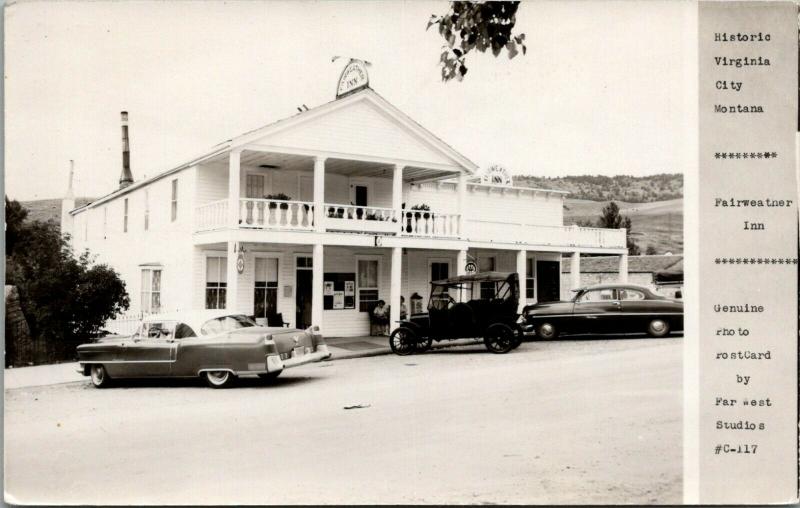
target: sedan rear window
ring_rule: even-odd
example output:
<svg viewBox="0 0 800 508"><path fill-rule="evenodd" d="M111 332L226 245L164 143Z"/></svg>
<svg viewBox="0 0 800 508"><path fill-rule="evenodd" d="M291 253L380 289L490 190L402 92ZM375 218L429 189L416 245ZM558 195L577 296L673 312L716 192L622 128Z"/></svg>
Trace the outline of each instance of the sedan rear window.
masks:
<svg viewBox="0 0 800 508"><path fill-rule="evenodd" d="M245 315L232 315L216 318L208 321L202 325L200 334L207 335L232 331L237 329L256 326L256 323Z"/></svg>

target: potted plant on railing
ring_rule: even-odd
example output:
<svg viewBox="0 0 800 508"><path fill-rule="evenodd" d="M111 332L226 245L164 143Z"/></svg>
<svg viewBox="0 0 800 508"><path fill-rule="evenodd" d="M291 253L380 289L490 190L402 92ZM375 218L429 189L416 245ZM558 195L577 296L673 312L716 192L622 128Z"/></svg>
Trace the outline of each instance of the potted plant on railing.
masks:
<svg viewBox="0 0 800 508"><path fill-rule="evenodd" d="M292 198L283 193L278 193L276 194L271 194L264 196L264 199L273 200L290 201ZM288 209L289 206L288 203L280 203L280 208L284 210ZM270 201L269 206L272 209L276 208L278 204Z"/></svg>

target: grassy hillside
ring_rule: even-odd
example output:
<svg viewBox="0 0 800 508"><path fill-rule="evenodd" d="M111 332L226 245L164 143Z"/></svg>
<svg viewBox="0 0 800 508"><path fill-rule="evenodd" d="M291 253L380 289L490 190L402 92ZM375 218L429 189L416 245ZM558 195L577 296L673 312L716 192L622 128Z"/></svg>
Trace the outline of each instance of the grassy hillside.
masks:
<svg viewBox="0 0 800 508"><path fill-rule="evenodd" d="M42 199L44 200L24 201L19 202L28 212L27 220L33 221L36 220L45 222L52 219L56 224L60 224L61 210L61 199ZM95 198L76 198L76 206L82 206L92 201Z"/></svg>
<svg viewBox="0 0 800 508"><path fill-rule="evenodd" d="M671 199L673 200L645 203L636 203L616 201L622 214L631 218L632 222L632 230L636 242L644 253L648 245L653 245L659 255L668 252L675 254L683 252L683 199ZM565 200L564 217L564 224L573 224L580 220L596 221L607 201L593 201L569 198Z"/></svg>
<svg viewBox="0 0 800 508"><path fill-rule="evenodd" d="M513 176L514 185L557 190L564 190L570 192L570 198L597 201L617 200L632 203L642 203L671 200L683 197L683 174L659 174L650 176L638 177L619 175L613 177L584 175L559 177L555 178L531 176Z"/></svg>

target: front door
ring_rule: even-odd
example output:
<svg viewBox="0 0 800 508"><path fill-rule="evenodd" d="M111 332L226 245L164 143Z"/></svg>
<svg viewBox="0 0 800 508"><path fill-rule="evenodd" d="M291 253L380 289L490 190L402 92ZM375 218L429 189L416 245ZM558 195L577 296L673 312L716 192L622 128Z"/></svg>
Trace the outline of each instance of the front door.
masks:
<svg viewBox="0 0 800 508"><path fill-rule="evenodd" d="M537 286L538 303L556 301L560 300L560 263L556 261L537 261L536 265L537 275L536 282Z"/></svg>
<svg viewBox="0 0 800 508"><path fill-rule="evenodd" d="M368 205L368 187L363 185L356 185L354 189L355 199L354 201L356 206L364 207Z"/></svg>
<svg viewBox="0 0 800 508"><path fill-rule="evenodd" d="M296 282L296 317L295 322L297 328L304 329L311 325L312 315L312 294L313 288L312 284L313 276L313 271L306 269L297 269Z"/></svg>

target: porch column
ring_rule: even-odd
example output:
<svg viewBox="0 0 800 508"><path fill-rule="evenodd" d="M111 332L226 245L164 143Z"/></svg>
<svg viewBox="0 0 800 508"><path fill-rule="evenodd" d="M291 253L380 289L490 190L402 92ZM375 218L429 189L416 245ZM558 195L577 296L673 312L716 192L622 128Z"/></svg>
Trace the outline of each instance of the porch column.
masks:
<svg viewBox="0 0 800 508"><path fill-rule="evenodd" d="M457 256L456 265L456 275L465 275L466 273L467 253L467 249L463 249L458 251Z"/></svg>
<svg viewBox="0 0 800 508"><path fill-rule="evenodd" d="M619 283L628 283L628 254L620 254L619 269Z"/></svg>
<svg viewBox="0 0 800 508"><path fill-rule="evenodd" d="M229 311L242 310L237 308L238 286L238 280L239 274L236 266L238 257L237 246L237 242L233 241L227 241L226 270L226 292L225 309Z"/></svg>
<svg viewBox="0 0 800 508"><path fill-rule="evenodd" d="M578 251L574 251L571 257L570 275L571 281L571 290L577 289L581 287L580 266L580 254Z"/></svg>
<svg viewBox="0 0 800 508"><path fill-rule="evenodd" d="M390 286L390 296L389 300L390 310L390 314L389 331L396 327L397 323L400 319L401 276L402 252L402 247L392 247L391 263Z"/></svg>
<svg viewBox="0 0 800 508"><path fill-rule="evenodd" d="M314 157L314 163L313 186L314 212L314 221L315 231L320 232L325 232L324 217L325 212L324 207L325 168L325 157ZM323 284L320 278L320 287Z"/></svg>
<svg viewBox="0 0 800 508"><path fill-rule="evenodd" d="M457 187L458 193L458 211L459 215L458 224L458 236L461 238L465 238L465 217L467 186L467 175L462 172L459 174Z"/></svg>
<svg viewBox="0 0 800 508"><path fill-rule="evenodd" d="M323 278L324 268L323 245L321 243L313 245L312 274L312 303L311 324L318 326L322 331L323 319L323 293L324 289Z"/></svg>
<svg viewBox="0 0 800 508"><path fill-rule="evenodd" d="M518 311L521 313L526 304L526 269L527 265L526 261L527 255L527 250L518 250L516 256L516 269L519 279L519 302Z"/></svg>
<svg viewBox="0 0 800 508"><path fill-rule="evenodd" d="M228 205L229 223L233 229L237 229L239 222L240 194L240 159L241 151L231 151L229 157L229 180L228 184L229 188L229 200Z"/></svg>
<svg viewBox="0 0 800 508"><path fill-rule="evenodd" d="M393 172L392 203L392 208L398 223L402 223L402 203L403 181L402 179L404 166L395 164Z"/></svg>

